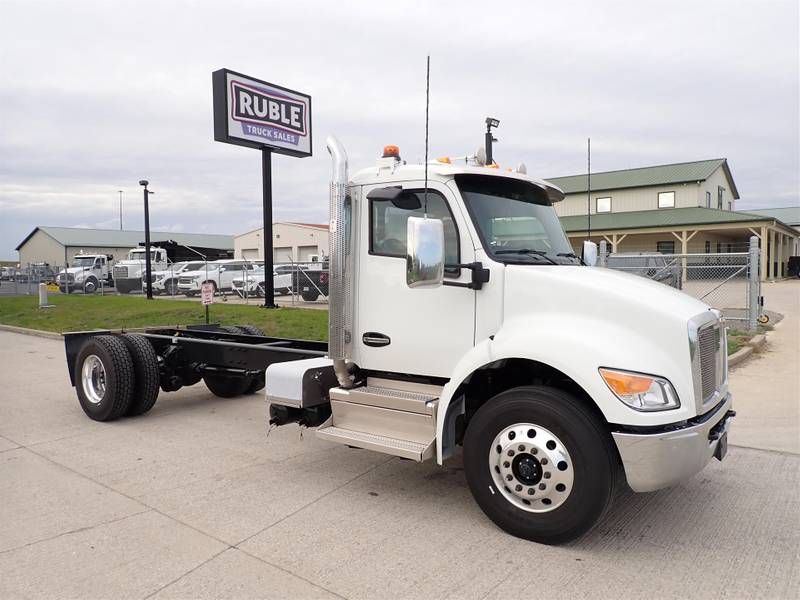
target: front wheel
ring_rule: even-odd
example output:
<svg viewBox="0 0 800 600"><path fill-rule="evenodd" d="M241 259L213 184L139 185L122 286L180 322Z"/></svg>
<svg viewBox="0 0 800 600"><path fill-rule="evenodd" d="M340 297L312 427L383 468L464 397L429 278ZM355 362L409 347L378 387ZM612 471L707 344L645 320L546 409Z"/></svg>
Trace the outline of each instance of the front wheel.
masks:
<svg viewBox="0 0 800 600"><path fill-rule="evenodd" d="M468 425L464 441L464 462L466 477L474 498L487 516L506 532L521 538L547 544L559 544L575 539L590 530L605 514L612 502L616 479L616 456L609 436L594 413L577 399L562 390L543 386L525 386L500 393L479 409Z"/></svg>

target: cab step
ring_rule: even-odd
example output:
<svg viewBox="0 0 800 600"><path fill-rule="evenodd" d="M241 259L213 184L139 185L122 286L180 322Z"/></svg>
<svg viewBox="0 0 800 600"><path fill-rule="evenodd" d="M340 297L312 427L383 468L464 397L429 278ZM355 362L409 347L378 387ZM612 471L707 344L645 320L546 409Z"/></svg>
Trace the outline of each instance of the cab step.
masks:
<svg viewBox="0 0 800 600"><path fill-rule="evenodd" d="M332 416L316 431L317 437L330 441L372 450L421 462L433 456L435 447L436 427L436 410L442 387L430 385L371 378L363 386L349 389L335 388L330 390Z"/></svg>

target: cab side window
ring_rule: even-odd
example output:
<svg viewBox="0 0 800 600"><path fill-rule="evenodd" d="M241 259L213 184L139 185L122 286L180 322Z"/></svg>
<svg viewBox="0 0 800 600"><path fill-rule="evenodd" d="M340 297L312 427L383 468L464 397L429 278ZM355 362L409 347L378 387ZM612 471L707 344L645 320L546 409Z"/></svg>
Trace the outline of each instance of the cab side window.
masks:
<svg viewBox="0 0 800 600"><path fill-rule="evenodd" d="M370 253L375 255L396 257L405 259L407 242L407 221L409 217L425 217L423 190L413 190L419 199L421 208L413 210L400 209L387 200L370 200ZM445 241L445 263L449 265L460 263L458 230L445 199L440 193L428 189L427 200L427 216L443 220ZM446 269L445 274L449 276L458 276L459 269Z"/></svg>

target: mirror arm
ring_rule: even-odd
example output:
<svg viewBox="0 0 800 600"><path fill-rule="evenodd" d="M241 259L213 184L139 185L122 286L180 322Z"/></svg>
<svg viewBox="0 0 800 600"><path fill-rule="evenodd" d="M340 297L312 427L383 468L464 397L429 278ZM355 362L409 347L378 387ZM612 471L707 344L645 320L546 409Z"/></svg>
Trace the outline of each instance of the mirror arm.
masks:
<svg viewBox="0 0 800 600"><path fill-rule="evenodd" d="M482 290L483 284L490 281L490 270L483 267L482 262L474 262L463 264L445 264L445 269L453 269L457 268L470 270L472 275L472 280L470 283L452 282L444 281L442 285L454 287L463 287L475 290Z"/></svg>

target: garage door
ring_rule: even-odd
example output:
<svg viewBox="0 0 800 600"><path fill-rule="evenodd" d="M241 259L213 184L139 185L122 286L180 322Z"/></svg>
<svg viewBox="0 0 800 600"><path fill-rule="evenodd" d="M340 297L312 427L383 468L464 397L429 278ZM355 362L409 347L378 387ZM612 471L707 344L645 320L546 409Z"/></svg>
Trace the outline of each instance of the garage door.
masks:
<svg viewBox="0 0 800 600"><path fill-rule="evenodd" d="M311 262L311 255L319 255L318 246L299 246L298 249L299 258L298 259L299 262Z"/></svg>
<svg viewBox="0 0 800 600"><path fill-rule="evenodd" d="M242 258L249 260L258 260L260 257L260 253L259 249L255 248L248 248L242 250Z"/></svg>
<svg viewBox="0 0 800 600"><path fill-rule="evenodd" d="M278 263L291 262L293 257L292 256L292 247L274 247L273 252L273 259L274 263Z"/></svg>

